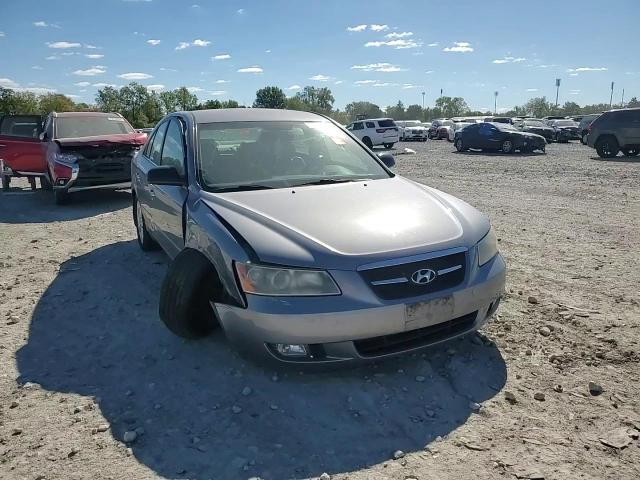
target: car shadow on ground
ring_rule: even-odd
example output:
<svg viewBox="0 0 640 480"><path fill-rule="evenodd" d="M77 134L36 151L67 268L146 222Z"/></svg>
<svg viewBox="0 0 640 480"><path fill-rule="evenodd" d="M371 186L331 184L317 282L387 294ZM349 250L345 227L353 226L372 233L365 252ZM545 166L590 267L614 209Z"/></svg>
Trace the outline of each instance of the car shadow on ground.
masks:
<svg viewBox="0 0 640 480"><path fill-rule="evenodd" d="M593 160L605 162L610 163L640 163L640 156L628 157L623 155L619 155L612 158L602 158L598 156L591 156L590 158Z"/></svg>
<svg viewBox="0 0 640 480"><path fill-rule="evenodd" d="M531 157L544 156L546 153L538 151L532 152L519 152L505 153L497 151L468 150L463 152L457 151L451 152L458 155L473 156L487 156L494 157L492 156L507 157Z"/></svg>
<svg viewBox="0 0 640 480"><path fill-rule="evenodd" d="M217 478L234 479L258 476L264 479L305 478L326 473L348 472L389 460L395 450L416 451L459 427L473 414L471 402L482 402L494 396L506 383L505 361L493 343L464 338L426 351L359 368L315 373L261 366L238 355L220 332L203 341L184 341L169 333L157 316L158 292L168 262L163 253L142 254L134 240L108 245L66 262L35 308L26 345L17 354L20 383L35 382L47 390L93 397L112 429L104 434L122 441L125 431L143 428L144 432L130 446L136 459L162 477L198 479Z"/></svg>
<svg viewBox="0 0 640 480"><path fill-rule="evenodd" d="M9 223L13 224L26 223L45 223L77 220L123 209L132 205L130 190L91 190L73 193L71 194L69 203L64 205L55 205L52 192L40 189L34 190L12 187L8 192L0 191L0 223Z"/></svg>

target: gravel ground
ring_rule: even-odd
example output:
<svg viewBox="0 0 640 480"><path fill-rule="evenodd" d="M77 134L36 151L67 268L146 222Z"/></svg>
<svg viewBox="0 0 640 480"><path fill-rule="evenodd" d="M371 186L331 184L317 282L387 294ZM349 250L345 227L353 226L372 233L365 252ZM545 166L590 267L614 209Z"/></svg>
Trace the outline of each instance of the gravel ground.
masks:
<svg viewBox="0 0 640 480"><path fill-rule="evenodd" d="M316 373L268 369L238 356L219 333L202 342L184 341L170 334L160 323L157 312L159 286L168 261L162 253L144 254L137 248L128 192L79 193L69 206L55 207L48 193L17 188L0 196L0 479L275 479L306 478L367 479L636 479L640 477L639 328L640 162L598 160L593 151L576 143L549 146L546 155L455 154L449 142L432 142L406 145L418 153L397 156L397 172L460 197L487 213L495 226L509 270L507 292L496 319L479 334L416 354L348 371Z"/></svg>

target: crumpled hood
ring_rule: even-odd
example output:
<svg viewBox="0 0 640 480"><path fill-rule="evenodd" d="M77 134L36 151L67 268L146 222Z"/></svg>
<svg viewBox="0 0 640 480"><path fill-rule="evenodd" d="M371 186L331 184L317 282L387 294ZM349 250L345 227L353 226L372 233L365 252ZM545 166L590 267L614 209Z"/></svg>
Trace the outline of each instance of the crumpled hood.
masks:
<svg viewBox="0 0 640 480"><path fill-rule="evenodd" d="M113 144L119 144L142 145L146 142L147 134L135 132L137 133L105 135L83 137L55 139L55 141L62 146L106 145Z"/></svg>
<svg viewBox="0 0 640 480"><path fill-rule="evenodd" d="M203 201L236 230L248 243L263 262L301 266L319 266L336 269L353 269L366 261L399 257L454 247L473 246L489 229L489 221L471 206L451 196L397 176L388 179L330 185L213 194L202 192Z"/></svg>

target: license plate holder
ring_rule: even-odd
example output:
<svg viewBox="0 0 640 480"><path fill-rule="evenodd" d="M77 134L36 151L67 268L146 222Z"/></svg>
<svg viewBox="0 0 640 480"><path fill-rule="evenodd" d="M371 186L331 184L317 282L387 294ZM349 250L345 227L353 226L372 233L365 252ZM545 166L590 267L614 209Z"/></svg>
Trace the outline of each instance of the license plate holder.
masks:
<svg viewBox="0 0 640 480"><path fill-rule="evenodd" d="M427 301L406 305L405 314L405 326L407 330L429 326L449 320L453 318L455 305L453 295L446 296Z"/></svg>

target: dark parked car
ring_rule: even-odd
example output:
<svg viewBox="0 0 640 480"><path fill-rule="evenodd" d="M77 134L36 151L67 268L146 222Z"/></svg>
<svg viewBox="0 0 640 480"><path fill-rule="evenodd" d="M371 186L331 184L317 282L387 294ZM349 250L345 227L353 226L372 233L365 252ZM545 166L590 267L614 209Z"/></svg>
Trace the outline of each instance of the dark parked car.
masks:
<svg viewBox="0 0 640 480"><path fill-rule="evenodd" d="M163 119L132 164L134 220L142 250L160 245L172 259L160 291L160 318L174 334L190 338L203 337L218 325L232 343L249 353L289 363L341 363L371 360L418 349L462 335L481 327L496 311L504 288L506 268L488 219L474 208L452 196L394 174L388 169L395 161L389 152L376 155L355 136L324 116L306 112L257 108L208 110L173 113Z"/></svg>
<svg viewBox="0 0 640 480"><path fill-rule="evenodd" d="M546 116L542 118L542 120L543 122L549 125L554 121L557 120L561 120L566 119L566 116Z"/></svg>
<svg viewBox="0 0 640 480"><path fill-rule="evenodd" d="M146 134L136 132L124 117L117 113L83 112L71 112L59 113L53 112L47 117L41 139L44 143L47 170L46 174L52 185L56 203L66 203L71 192L100 188L116 189L121 188L129 188L131 184L131 159L147 139Z"/></svg>
<svg viewBox="0 0 640 480"><path fill-rule="evenodd" d="M640 151L640 108L630 108L628 109L612 110L604 113L594 120L589 126L588 145L596 150L599 156L603 158L610 158L614 157L621 151L628 157L636 157Z"/></svg>
<svg viewBox="0 0 640 480"><path fill-rule="evenodd" d="M588 135L589 131L588 128L593 121L601 115L599 114L590 114L582 117L582 118L579 122L578 128L580 136L581 143L587 146L588 140Z"/></svg>
<svg viewBox="0 0 640 480"><path fill-rule="evenodd" d="M440 130L440 127L453 127L453 121L446 119L437 119L432 121L431 125L428 130L428 139L443 139L447 138L447 134L448 130L446 129Z"/></svg>
<svg viewBox="0 0 640 480"><path fill-rule="evenodd" d="M526 119L522 120L518 127L521 131L525 132L532 133L543 136L547 142L547 143L551 143L554 139L554 135L555 133L554 129L545 124L539 120Z"/></svg>
<svg viewBox="0 0 640 480"><path fill-rule="evenodd" d="M578 129L578 125L575 121L568 119L563 119L559 120L555 120L551 121L550 126L554 131L554 135L553 140L559 143L566 143L570 140L579 140L581 137Z"/></svg>
<svg viewBox="0 0 640 480"><path fill-rule="evenodd" d="M539 150L545 153L546 142L545 138L540 135L520 131L511 125L500 123L492 123L487 122L483 123L468 125L455 133L454 142L456 149L460 152L470 149L490 150L499 151L506 153L512 153L516 151L525 152L531 152L535 150Z"/></svg>

